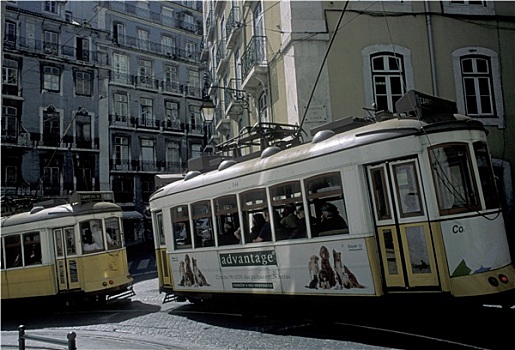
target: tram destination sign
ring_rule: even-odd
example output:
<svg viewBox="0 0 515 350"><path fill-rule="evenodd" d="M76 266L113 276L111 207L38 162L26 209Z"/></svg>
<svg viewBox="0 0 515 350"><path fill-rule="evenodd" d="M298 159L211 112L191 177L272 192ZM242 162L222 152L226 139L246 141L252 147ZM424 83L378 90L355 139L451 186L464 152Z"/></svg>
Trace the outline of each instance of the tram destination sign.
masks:
<svg viewBox="0 0 515 350"><path fill-rule="evenodd" d="M424 117L438 115L445 115L443 114L451 115L457 112L457 107L455 102L437 97L425 94L414 90L410 90L395 103L397 113L404 113L415 112L418 117Z"/></svg>
<svg viewBox="0 0 515 350"><path fill-rule="evenodd" d="M74 205L79 205L87 203L96 202L114 202L114 196L113 192L109 191L105 191L85 192L78 191L73 193L70 197L70 203Z"/></svg>

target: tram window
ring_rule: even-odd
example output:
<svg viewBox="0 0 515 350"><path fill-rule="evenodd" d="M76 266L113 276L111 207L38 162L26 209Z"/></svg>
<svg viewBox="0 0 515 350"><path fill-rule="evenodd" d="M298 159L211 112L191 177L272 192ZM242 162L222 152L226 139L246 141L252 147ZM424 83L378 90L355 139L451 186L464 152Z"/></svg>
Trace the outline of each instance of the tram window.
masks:
<svg viewBox="0 0 515 350"><path fill-rule="evenodd" d="M83 252L86 253L97 252L104 249L102 229L100 220L91 220L80 223L79 225L82 237L82 244Z"/></svg>
<svg viewBox="0 0 515 350"><path fill-rule="evenodd" d="M76 241L75 236L75 232L73 228L74 227L64 228L66 243L66 249L67 255L75 255L77 252Z"/></svg>
<svg viewBox="0 0 515 350"><path fill-rule="evenodd" d="M306 223L303 224L297 215L297 205L302 203L302 199L301 186L299 181L293 181L274 186L270 188L273 211L281 214L278 224L275 228L276 240L280 240L300 238L306 237Z"/></svg>
<svg viewBox="0 0 515 350"><path fill-rule="evenodd" d="M239 223L237 200L236 195L229 195L214 199L215 215L216 217L218 245L220 246L236 244L240 243L241 233L241 229Z"/></svg>
<svg viewBox="0 0 515 350"><path fill-rule="evenodd" d="M32 232L30 233L23 234L23 245L25 266L29 265L42 264L41 257L41 249L40 232Z"/></svg>
<svg viewBox="0 0 515 350"><path fill-rule="evenodd" d="M313 237L349 233L347 222L347 218L340 173L331 173L314 176L305 180L305 186L307 193L307 197L309 205L309 222Z"/></svg>
<svg viewBox="0 0 515 350"><path fill-rule="evenodd" d="M387 220L392 218L390 208L389 192L386 185L385 177L385 171L383 167L380 168L372 169L370 173L372 178L373 190L374 201L376 206L376 213L378 220Z"/></svg>
<svg viewBox="0 0 515 350"><path fill-rule="evenodd" d="M59 257L63 257L64 252L63 248L62 231L61 229L56 229L52 232L54 232L54 236L56 252L56 256Z"/></svg>
<svg viewBox="0 0 515 350"><path fill-rule="evenodd" d="M192 210L192 214L193 226L195 230L194 235L195 248L202 247L214 246L213 228L212 221L212 215L211 204L209 200L197 202L191 205Z"/></svg>
<svg viewBox="0 0 515 350"><path fill-rule="evenodd" d="M108 249L117 249L122 247L122 242L120 226L120 222L119 218L114 217L105 219L106 236L108 245Z"/></svg>
<svg viewBox="0 0 515 350"><path fill-rule="evenodd" d="M165 238L163 225L162 212L159 212L155 214L156 220L156 224L155 229L157 230L157 234L155 235L155 239L159 239L158 246L162 246L166 244L166 240Z"/></svg>
<svg viewBox="0 0 515 350"><path fill-rule="evenodd" d="M189 213L187 204L186 205L178 206L171 209L172 224L174 241L174 248L176 249L191 248L192 241L191 240L189 220Z"/></svg>
<svg viewBox="0 0 515 350"><path fill-rule="evenodd" d="M255 189L240 194L240 200L243 220L242 227L244 238L244 242L248 243L253 242L259 242L263 240L271 240L270 224L265 221L265 213L268 218L268 208L266 190L264 189Z"/></svg>
<svg viewBox="0 0 515 350"><path fill-rule="evenodd" d="M4 269L5 268L4 255L3 246L4 248L4 242L2 238L0 241L0 269Z"/></svg>
<svg viewBox="0 0 515 350"><path fill-rule="evenodd" d="M22 258L21 239L20 235L5 237L5 248L6 264L6 268L11 268L18 267L22 266Z"/></svg>
<svg viewBox="0 0 515 350"><path fill-rule="evenodd" d="M440 212L441 215L445 215L478 210L478 204L475 187L470 167L470 157L466 144L448 144L431 148L429 153L431 161L432 170Z"/></svg>
<svg viewBox="0 0 515 350"><path fill-rule="evenodd" d="M487 146L484 142L477 142L473 145L475 154L481 186L485 202L486 209L498 208L500 205L500 201L499 201L493 169L488 151Z"/></svg>
<svg viewBox="0 0 515 350"><path fill-rule="evenodd" d="M414 162L410 162L399 164L393 166L393 170L395 174L395 180L397 191L397 195L399 199L400 211L401 217L406 217L419 216L424 214L422 207L421 199L418 180Z"/></svg>

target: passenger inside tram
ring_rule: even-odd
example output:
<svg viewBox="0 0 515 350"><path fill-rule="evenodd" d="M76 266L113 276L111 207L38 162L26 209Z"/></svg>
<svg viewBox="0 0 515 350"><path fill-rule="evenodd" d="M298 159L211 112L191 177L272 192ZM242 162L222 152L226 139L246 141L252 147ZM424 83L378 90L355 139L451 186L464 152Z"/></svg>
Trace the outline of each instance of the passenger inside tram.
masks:
<svg viewBox="0 0 515 350"><path fill-rule="evenodd" d="M307 237L307 226L304 207L302 205L297 207L297 211L296 212L299 219L299 225L297 229L294 233L291 238L303 238ZM318 236L318 229L317 224L318 220L313 216L308 217L308 223L310 224L312 237Z"/></svg>
<svg viewBox="0 0 515 350"><path fill-rule="evenodd" d="M218 239L219 246L220 245L227 245L236 244L240 243L240 237L238 237L236 233L238 231L239 233L239 227L235 230L233 223L229 221L225 220L223 224L223 232L219 232Z"/></svg>
<svg viewBox="0 0 515 350"><path fill-rule="evenodd" d="M252 242L258 237L260 232L262 228L266 222L262 213L256 213L252 214L248 212L244 214L244 217L252 215L252 225L250 228L250 234L246 236L246 242ZM238 227L234 233L234 234L241 242L241 227L242 226ZM246 224L245 227L247 227Z"/></svg>
<svg viewBox="0 0 515 350"><path fill-rule="evenodd" d="M256 238L252 240L253 243L257 243L265 241L271 241L272 235L272 231L269 214L268 210L263 211L263 215L265 222L263 225ZM274 215L276 226L276 228L278 228L280 224L278 217L277 211L273 211L275 215Z"/></svg>
<svg viewBox="0 0 515 350"><path fill-rule="evenodd" d="M325 203L320 207L321 213L319 226L320 232L339 230L347 229L348 228L347 224L343 218L340 214L337 207L331 203Z"/></svg>
<svg viewBox="0 0 515 350"><path fill-rule="evenodd" d="M295 206L292 204L287 204L284 208L282 214L283 215L280 221L280 227L277 231L276 235L278 240L292 238L298 238L298 229L300 225L300 221L295 212Z"/></svg>
<svg viewBox="0 0 515 350"><path fill-rule="evenodd" d="M86 228L83 232L82 242L83 246L83 250L86 252L89 252L102 249L102 246L99 245L94 241L93 236L90 229Z"/></svg>

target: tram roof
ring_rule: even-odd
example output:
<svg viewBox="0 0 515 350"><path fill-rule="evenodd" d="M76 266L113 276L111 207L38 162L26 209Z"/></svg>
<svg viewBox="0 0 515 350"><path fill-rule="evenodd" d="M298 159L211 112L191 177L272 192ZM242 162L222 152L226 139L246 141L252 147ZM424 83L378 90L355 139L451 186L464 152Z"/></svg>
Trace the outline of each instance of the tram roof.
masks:
<svg viewBox="0 0 515 350"><path fill-rule="evenodd" d="M282 150L277 149L272 151L268 149L264 150L260 158L256 158L237 163L233 160L225 161L234 163L229 166L223 162L218 169L206 173L194 172L188 173L184 179L171 183L159 189L151 196L150 201L167 196L171 194L236 177L253 172L257 172L334 152L353 148L402 137L465 129L471 129L486 130L481 122L466 116L458 114L448 114L443 118L423 121L416 118L408 117L394 118L376 122L354 128L338 134L331 133L330 129L323 130L313 137L312 141L298 146ZM267 151L269 155L263 156Z"/></svg>
<svg viewBox="0 0 515 350"><path fill-rule="evenodd" d="M30 211L16 214L4 217L1 220L1 227L5 227L54 219L55 218L60 218L79 215L91 214L108 211L123 211L117 204L108 202L92 202L79 205L64 204L48 208L40 207L35 207Z"/></svg>

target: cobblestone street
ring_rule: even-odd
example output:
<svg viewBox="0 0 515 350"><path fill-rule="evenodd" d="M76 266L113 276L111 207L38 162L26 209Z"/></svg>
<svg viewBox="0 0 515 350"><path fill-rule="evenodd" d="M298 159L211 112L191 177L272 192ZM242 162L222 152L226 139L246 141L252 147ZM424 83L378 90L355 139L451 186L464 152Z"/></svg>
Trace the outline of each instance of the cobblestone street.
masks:
<svg viewBox="0 0 515 350"><path fill-rule="evenodd" d="M62 326L32 327L29 321L24 320L27 334L43 336L64 340L69 332L75 332L77 336L77 349L244 349L340 349L382 349L384 348L342 341L291 336L285 336L266 333L266 326L260 325L264 330L247 330L234 327L216 326L217 315L211 315L211 323L199 321L195 314L189 311L182 312L181 309L188 306L189 302L180 303L176 302L162 303L164 295L158 293L158 284L155 269L155 261L152 256L140 256L131 261L131 271L135 277L136 282L134 286L135 295L130 302L125 303L114 310L100 310L83 312L85 319L94 315L94 321L82 324L80 315L69 313L54 315L62 320ZM2 349L18 349L18 327L8 320L10 315L2 314ZM27 340L26 349L58 349L63 347ZM74 325L66 325L67 321Z"/></svg>

